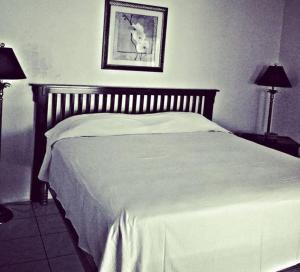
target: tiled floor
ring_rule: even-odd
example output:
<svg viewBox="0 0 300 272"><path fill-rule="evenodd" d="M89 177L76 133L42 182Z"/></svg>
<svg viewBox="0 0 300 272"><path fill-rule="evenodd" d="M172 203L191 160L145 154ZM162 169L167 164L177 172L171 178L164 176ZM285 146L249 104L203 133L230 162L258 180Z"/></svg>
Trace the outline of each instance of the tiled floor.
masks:
<svg viewBox="0 0 300 272"><path fill-rule="evenodd" d="M71 237L63 220L54 202L51 201L47 206L42 206L37 203L20 203L5 205L12 210L14 214L14 218L10 221L4 224L0 224L0 272L33 272L37 271L42 272L84 272L84 270L72 241Z"/></svg>
<svg viewBox="0 0 300 272"><path fill-rule="evenodd" d="M32 204L28 202L22 203L10 204L5 206L12 210L14 214L14 218L10 221L4 224L0 224L0 272L79 272L90 271L88 268L84 269L77 253L70 235L62 217L53 201L49 201L48 206L42 206L36 202ZM290 269L282 270L282 272L300 272L300 264Z"/></svg>

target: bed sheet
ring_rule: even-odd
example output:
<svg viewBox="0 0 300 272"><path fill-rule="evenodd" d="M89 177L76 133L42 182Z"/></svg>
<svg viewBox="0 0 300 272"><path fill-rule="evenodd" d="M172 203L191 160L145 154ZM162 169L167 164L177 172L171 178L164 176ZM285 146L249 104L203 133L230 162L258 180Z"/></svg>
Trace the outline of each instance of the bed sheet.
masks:
<svg viewBox="0 0 300 272"><path fill-rule="evenodd" d="M300 262L300 159L255 144L228 133L216 132L195 132L187 133L126 135L95 137L78 137L60 140L53 146L49 175L50 186L54 189L66 212L66 216L70 219L79 235L79 245L92 255L101 272L125 272L218 271L242 272L277 271Z"/></svg>

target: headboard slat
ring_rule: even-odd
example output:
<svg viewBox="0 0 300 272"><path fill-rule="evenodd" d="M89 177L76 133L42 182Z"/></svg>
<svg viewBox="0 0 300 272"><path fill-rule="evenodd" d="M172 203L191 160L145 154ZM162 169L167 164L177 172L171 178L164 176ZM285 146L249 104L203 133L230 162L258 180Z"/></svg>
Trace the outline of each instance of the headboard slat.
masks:
<svg viewBox="0 0 300 272"><path fill-rule="evenodd" d="M190 96L186 96L186 105L184 110L185 112L189 112L190 110Z"/></svg>
<svg viewBox="0 0 300 272"><path fill-rule="evenodd" d="M178 102L179 98L178 95L175 95L174 98L173 110L176 111L178 110Z"/></svg>
<svg viewBox="0 0 300 272"><path fill-rule="evenodd" d="M127 94L125 96L125 113L129 113L129 108L130 100L130 96L131 95Z"/></svg>
<svg viewBox="0 0 300 272"><path fill-rule="evenodd" d="M86 112L89 113L90 113L91 105L91 94L87 94L86 101Z"/></svg>
<svg viewBox="0 0 300 272"><path fill-rule="evenodd" d="M144 94L140 95L140 101L138 105L138 113L143 113L144 111L144 95L142 95Z"/></svg>
<svg viewBox="0 0 300 272"><path fill-rule="evenodd" d="M78 97L78 111L77 112L78 114L82 114L83 112L83 94L79 94Z"/></svg>
<svg viewBox="0 0 300 272"><path fill-rule="evenodd" d="M135 114L137 113L136 109L137 103L137 95L135 94L133 95L132 108L132 113Z"/></svg>
<svg viewBox="0 0 300 272"><path fill-rule="evenodd" d="M110 95L110 108L109 112L112 113L116 111L114 109L115 105L115 95Z"/></svg>
<svg viewBox="0 0 300 272"><path fill-rule="evenodd" d="M122 109L122 104L123 98L122 100L123 96L122 95L118 95L118 105L117 112L120 113L121 113Z"/></svg>
<svg viewBox="0 0 300 272"><path fill-rule="evenodd" d="M202 98L203 97L199 96L198 101L198 113L201 114L202 114Z"/></svg>
<svg viewBox="0 0 300 272"><path fill-rule="evenodd" d="M96 94L94 96L94 108L93 112L96 113L99 111L99 96L100 95Z"/></svg>
<svg viewBox="0 0 300 272"><path fill-rule="evenodd" d="M52 97L52 104L51 119L51 126L54 126L56 124L57 112L57 94L53 94Z"/></svg>
<svg viewBox="0 0 300 272"><path fill-rule="evenodd" d="M151 100L152 96L150 95L145 96L147 97L146 112L146 113L150 113L151 111L150 112L151 104Z"/></svg>
<svg viewBox="0 0 300 272"><path fill-rule="evenodd" d="M165 97L164 95L159 96L161 97L160 106L160 107L159 111L162 112L164 111Z"/></svg>
<svg viewBox="0 0 300 272"><path fill-rule="evenodd" d="M196 96L192 96L192 110L190 111L195 112L196 112L196 101L197 97Z"/></svg>
<svg viewBox="0 0 300 272"><path fill-rule="evenodd" d="M153 110L154 112L158 112L159 111L158 104L158 95L156 94L154 95L153 106Z"/></svg>
<svg viewBox="0 0 300 272"><path fill-rule="evenodd" d="M65 113L66 111L66 94L61 94L61 106L60 104L61 112L61 118L64 119L65 119L66 115Z"/></svg>
<svg viewBox="0 0 300 272"><path fill-rule="evenodd" d="M70 114L71 116L74 115L75 110L74 109L75 95L74 94L70 94Z"/></svg>
<svg viewBox="0 0 300 272"><path fill-rule="evenodd" d="M166 109L167 111L171 111L171 100L172 96L170 95L165 96L167 97L167 108Z"/></svg>
<svg viewBox="0 0 300 272"><path fill-rule="evenodd" d="M184 111L184 102L185 96L181 96L180 99L179 111L182 112Z"/></svg>
<svg viewBox="0 0 300 272"><path fill-rule="evenodd" d="M102 107L101 112L106 112L107 110L107 94L103 94Z"/></svg>

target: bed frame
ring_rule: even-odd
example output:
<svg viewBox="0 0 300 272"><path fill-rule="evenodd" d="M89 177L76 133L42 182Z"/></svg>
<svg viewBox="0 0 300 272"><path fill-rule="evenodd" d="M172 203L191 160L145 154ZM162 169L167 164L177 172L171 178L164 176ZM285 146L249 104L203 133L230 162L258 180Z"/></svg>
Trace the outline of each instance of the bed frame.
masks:
<svg viewBox="0 0 300 272"><path fill-rule="evenodd" d="M122 87L112 87L81 85L30 84L33 92L35 124L35 136L34 157L32 178L31 197L31 201L38 201L43 205L47 205L48 195L48 187L47 183L39 181L37 176L42 163L46 148L46 140L44 133L49 129L62 120L74 115L86 113L114 112L118 113L137 114L153 113L157 112L172 111L193 112L201 114L211 120L213 113L213 108L215 96L218 90L212 89L182 89L150 88ZM76 233L70 222L66 220L68 229L72 236L76 250L86 271L98 271L92 257L77 247L77 238ZM300 269L300 264L283 270L281 272L296 271L293 269ZM57 201L56 202L62 214L64 214L63 209ZM52 192L54 195L55 200L55 192Z"/></svg>
<svg viewBox="0 0 300 272"><path fill-rule="evenodd" d="M201 114L210 120L212 119L215 96L218 90L212 89L187 89L120 87L112 87L85 85L44 84L29 84L32 88L35 113L35 138L33 168L32 173L31 196L31 201L38 201L43 205L47 205L48 195L48 184L38 180L38 173L42 163L46 148L46 140L44 133L49 129L62 120L74 115L88 113L97 113L104 112L134 114L141 114L163 112L168 111L193 112Z"/></svg>

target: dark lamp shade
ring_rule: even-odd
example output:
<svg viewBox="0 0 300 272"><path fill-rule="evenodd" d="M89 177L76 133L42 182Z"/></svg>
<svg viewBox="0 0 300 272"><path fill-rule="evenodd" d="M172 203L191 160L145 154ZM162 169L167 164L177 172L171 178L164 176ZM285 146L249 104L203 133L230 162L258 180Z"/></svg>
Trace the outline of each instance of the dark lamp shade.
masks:
<svg viewBox="0 0 300 272"><path fill-rule="evenodd" d="M0 80L5 79L9 80L10 79L25 79L26 77L14 53L12 48L10 48L0 47Z"/></svg>
<svg viewBox="0 0 300 272"><path fill-rule="evenodd" d="M283 67L281 66L273 65L275 66L269 66L265 72L257 79L255 83L258 85L276 87L282 87L287 88L292 87L290 82L285 72Z"/></svg>

